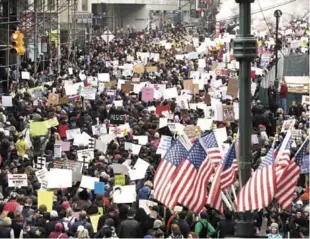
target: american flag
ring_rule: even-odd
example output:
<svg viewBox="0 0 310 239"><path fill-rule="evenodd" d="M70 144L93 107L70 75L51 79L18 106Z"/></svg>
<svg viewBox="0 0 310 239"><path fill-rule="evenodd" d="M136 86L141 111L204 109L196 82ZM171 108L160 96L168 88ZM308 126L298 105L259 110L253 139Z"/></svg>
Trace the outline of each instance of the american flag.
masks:
<svg viewBox="0 0 310 239"><path fill-rule="evenodd" d="M200 166L193 185L190 190L188 198L184 202L189 209L190 210L196 213L200 213L206 203L207 187L208 182L210 178L214 171L214 168L212 163L209 157L207 157L206 151L204 147L213 147L217 145L216 140L214 133L210 133L205 136L199 139L200 145L203 145L201 153L204 154L204 158L205 158ZM197 164L194 166L196 167L199 165Z"/></svg>
<svg viewBox="0 0 310 239"><path fill-rule="evenodd" d="M236 163L236 156L235 143L233 143L230 148L226 155L222 166L223 168L223 170L221 174L221 186L222 190L223 190L229 187L233 184L235 180L236 168L236 164L234 164L234 160Z"/></svg>
<svg viewBox="0 0 310 239"><path fill-rule="evenodd" d="M219 148L211 148L207 149L207 152L209 160L211 160L211 161L215 168L219 165L222 161L223 160L222 153Z"/></svg>
<svg viewBox="0 0 310 239"><path fill-rule="evenodd" d="M260 209L267 207L271 202L274 196L276 188L275 169L275 165L271 163L271 165L255 171L247 182L241 189L238 194L237 199L237 212L242 212Z"/></svg>
<svg viewBox="0 0 310 239"><path fill-rule="evenodd" d="M194 185L197 174L197 170L206 158L206 154L198 138L194 143L189 152L186 159L181 162L175 171L173 178L171 197L171 205L175 206L178 202L179 203L187 207L188 207L189 201L189 195Z"/></svg>
<svg viewBox="0 0 310 239"><path fill-rule="evenodd" d="M263 168L273 164L274 162L274 146L272 146L269 150L266 156L265 157L265 158L260 164L258 168L258 170L264 169Z"/></svg>
<svg viewBox="0 0 310 239"><path fill-rule="evenodd" d="M157 168L154 177L154 198L163 203L167 207L172 209L174 205L172 207L171 193L170 195L171 189L172 177L177 167L183 159L185 159L188 153L186 147L178 140L174 141L164 157Z"/></svg>
<svg viewBox="0 0 310 239"><path fill-rule="evenodd" d="M277 191L275 195L276 200L277 199L280 206L285 209L290 208L293 197L295 186L297 185L301 171L301 167L303 159L307 152L309 145L309 137L308 137L301 146L299 150L297 152L295 156L295 160L289 161L288 160L288 165L282 170L284 171L279 179L277 183Z"/></svg>
<svg viewBox="0 0 310 239"><path fill-rule="evenodd" d="M207 204L208 204L212 207L217 210L222 214L223 213L223 209L221 192L226 189L233 184L235 180L236 164L232 163L234 162L234 159L237 163L236 158L235 143L233 143L230 147L225 157L224 162L220 164L215 173L210 190L208 199L207 200Z"/></svg>

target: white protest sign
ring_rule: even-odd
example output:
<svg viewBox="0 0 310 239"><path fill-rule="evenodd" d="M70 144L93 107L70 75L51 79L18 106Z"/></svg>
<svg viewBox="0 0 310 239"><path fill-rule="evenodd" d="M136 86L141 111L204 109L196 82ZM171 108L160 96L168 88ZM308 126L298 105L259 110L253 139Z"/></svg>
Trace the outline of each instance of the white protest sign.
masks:
<svg viewBox="0 0 310 239"><path fill-rule="evenodd" d="M27 174L8 174L8 187L27 187L28 185L28 181Z"/></svg>
<svg viewBox="0 0 310 239"><path fill-rule="evenodd" d="M54 157L57 158L61 158L62 151L61 146L60 144L54 144Z"/></svg>
<svg viewBox="0 0 310 239"><path fill-rule="evenodd" d="M123 164L119 164L113 163L112 165L113 169L113 173L116 174L123 174L128 175L129 168L128 166Z"/></svg>
<svg viewBox="0 0 310 239"><path fill-rule="evenodd" d="M251 136L251 141L252 145L259 144L258 136L259 135L253 134Z"/></svg>
<svg viewBox="0 0 310 239"><path fill-rule="evenodd" d="M7 107L12 107L13 106L12 97L13 96L2 96L2 106Z"/></svg>
<svg viewBox="0 0 310 239"><path fill-rule="evenodd" d="M310 96L306 95L302 95L302 104L305 104L309 105L310 103Z"/></svg>
<svg viewBox="0 0 310 239"><path fill-rule="evenodd" d="M146 145L148 142L148 136L137 136L133 135L133 139L136 140L138 140L138 144L142 145Z"/></svg>
<svg viewBox="0 0 310 239"><path fill-rule="evenodd" d="M136 163L133 167L133 168L129 170L130 181L131 180L136 180L143 179L145 176L147 170L150 164L149 163L145 161L140 158L139 157Z"/></svg>
<svg viewBox="0 0 310 239"><path fill-rule="evenodd" d="M93 125L92 128L92 133L93 135L97 135L99 136L103 134L107 134L107 129L105 124L100 124L102 125Z"/></svg>
<svg viewBox="0 0 310 239"><path fill-rule="evenodd" d="M91 135L90 137L86 132L82 132L84 133L75 136L74 138L73 145L82 146L88 146L90 141L90 139L92 139Z"/></svg>
<svg viewBox="0 0 310 239"><path fill-rule="evenodd" d="M65 169L51 168L50 171L47 172L47 187L48 189L64 188L68 188L72 187L72 170L70 169Z"/></svg>
<svg viewBox="0 0 310 239"><path fill-rule="evenodd" d="M113 202L118 204L123 203L131 203L136 201L136 185L127 185L125 186L114 186L113 189Z"/></svg>
<svg viewBox="0 0 310 239"><path fill-rule="evenodd" d="M78 150L77 152L78 160L79 162L83 162L85 159L86 164L87 163L94 159L94 149L84 149L82 150Z"/></svg>
<svg viewBox="0 0 310 239"><path fill-rule="evenodd" d="M81 188L85 188L89 189L94 190L94 188L95 182L99 182L99 178L88 176L83 175L82 178L80 186Z"/></svg>
<svg viewBox="0 0 310 239"><path fill-rule="evenodd" d="M150 208L154 206L155 206L159 205L155 202L148 200L141 200L143 199L139 200L139 208L143 208L145 211L147 215L149 215L151 211L151 209Z"/></svg>
<svg viewBox="0 0 310 239"><path fill-rule="evenodd" d="M101 82L109 82L110 81L110 77L109 73L98 73L98 80Z"/></svg>
<svg viewBox="0 0 310 239"><path fill-rule="evenodd" d="M291 119L289 120L285 120L283 123L282 127L281 132L286 132L291 129L293 129L296 121L295 119Z"/></svg>
<svg viewBox="0 0 310 239"><path fill-rule="evenodd" d="M43 181L46 180L47 174L47 170L46 168L42 168L42 169L36 171L35 174L40 184L41 182L41 185Z"/></svg>
<svg viewBox="0 0 310 239"><path fill-rule="evenodd" d="M211 130L213 122L213 120L211 119L207 119L199 118L197 122L197 126L199 126L202 131L207 130Z"/></svg>
<svg viewBox="0 0 310 239"><path fill-rule="evenodd" d="M166 99L177 98L178 96L177 88L175 87L173 88L169 88L164 90L163 95L165 100Z"/></svg>
<svg viewBox="0 0 310 239"><path fill-rule="evenodd" d="M28 72L22 71L21 74L22 79L24 79L29 80L30 78L30 72Z"/></svg>
<svg viewBox="0 0 310 239"><path fill-rule="evenodd" d="M73 68L68 68L68 71L69 75L73 75Z"/></svg>
<svg viewBox="0 0 310 239"><path fill-rule="evenodd" d="M169 149L171 145L172 137L164 135L162 135L160 141L159 145L157 149L156 154L161 154L162 158L164 156Z"/></svg>
<svg viewBox="0 0 310 239"><path fill-rule="evenodd" d="M83 87L81 90L81 94L79 94L83 97L85 98L83 99L90 100L95 100L97 91L97 89L92 87Z"/></svg>

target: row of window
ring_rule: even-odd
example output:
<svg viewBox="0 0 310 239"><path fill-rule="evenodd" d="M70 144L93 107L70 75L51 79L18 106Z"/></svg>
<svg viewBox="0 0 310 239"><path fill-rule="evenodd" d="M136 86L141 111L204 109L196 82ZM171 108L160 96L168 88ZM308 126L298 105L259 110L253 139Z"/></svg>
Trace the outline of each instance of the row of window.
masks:
<svg viewBox="0 0 310 239"><path fill-rule="evenodd" d="M58 0L59 1L58 4L59 4L58 8L66 8L68 4L69 3L72 10L74 11L78 11L78 9L81 9L83 11L88 11L88 4L90 0L70 0L70 2L67 0ZM48 11L55 11L57 8L57 0L37 0L36 4L38 11L42 11L45 9ZM28 6L29 8L29 0L23 0L23 4L22 5L25 10ZM30 1L33 2L35 1L35 0ZM77 6L81 6L80 8Z"/></svg>

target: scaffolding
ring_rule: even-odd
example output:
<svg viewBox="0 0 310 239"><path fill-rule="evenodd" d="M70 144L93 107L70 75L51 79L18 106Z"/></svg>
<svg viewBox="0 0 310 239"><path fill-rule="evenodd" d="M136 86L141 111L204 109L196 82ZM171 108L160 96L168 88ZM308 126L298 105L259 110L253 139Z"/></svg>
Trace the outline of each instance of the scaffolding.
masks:
<svg viewBox="0 0 310 239"><path fill-rule="evenodd" d="M75 29L76 21L74 21L77 8L77 0L20 0L20 30L25 34L25 45L28 46L27 53L24 57L25 59L31 59L34 64L34 73L37 73L39 67L44 70L48 64L53 64L60 72L60 62L62 57L61 52L62 47L67 47L69 54L73 43L71 42L75 42ZM68 38L65 43L61 44L60 30L62 30L67 29L67 34ZM60 14L67 11L67 24L61 24L60 19Z"/></svg>

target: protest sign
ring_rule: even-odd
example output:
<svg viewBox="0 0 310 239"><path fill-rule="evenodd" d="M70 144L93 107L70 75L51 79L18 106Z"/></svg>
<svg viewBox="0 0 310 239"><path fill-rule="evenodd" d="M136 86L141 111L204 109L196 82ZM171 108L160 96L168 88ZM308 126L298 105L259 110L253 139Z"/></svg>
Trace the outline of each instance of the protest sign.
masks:
<svg viewBox="0 0 310 239"><path fill-rule="evenodd" d="M162 106L156 106L156 114L159 116L163 115L162 114L162 112L166 111L170 111L170 105L166 105Z"/></svg>
<svg viewBox="0 0 310 239"><path fill-rule="evenodd" d="M36 171L35 174L40 184L41 182L42 184L43 180L47 179L46 178L47 170L46 168L42 168L42 169Z"/></svg>
<svg viewBox="0 0 310 239"><path fill-rule="evenodd" d="M61 145L61 150L62 152L66 152L70 151L70 149L71 145L69 141L55 141L55 144L57 144Z"/></svg>
<svg viewBox="0 0 310 239"><path fill-rule="evenodd" d="M99 82L109 82L110 81L110 77L109 73L98 73L98 78Z"/></svg>
<svg viewBox="0 0 310 239"><path fill-rule="evenodd" d="M57 158L61 158L62 152L61 145L59 144L54 144L54 157Z"/></svg>
<svg viewBox="0 0 310 239"><path fill-rule="evenodd" d="M59 103L59 94L51 93L49 93L48 98L48 104L51 105L58 105Z"/></svg>
<svg viewBox="0 0 310 239"><path fill-rule="evenodd" d="M145 72L157 72L157 66L146 66L145 70L147 71Z"/></svg>
<svg viewBox="0 0 310 239"><path fill-rule="evenodd" d="M94 233L97 233L98 223L101 216L100 214L98 215L93 215L89 216L93 230Z"/></svg>
<svg viewBox="0 0 310 239"><path fill-rule="evenodd" d="M207 130L211 130L212 128L213 120L211 119L207 119L199 118L197 122L197 126L200 127L201 130L203 131Z"/></svg>
<svg viewBox="0 0 310 239"><path fill-rule="evenodd" d="M56 116L55 118L54 116L54 118L46 120L48 127L48 128L55 127L59 125L59 123Z"/></svg>
<svg viewBox="0 0 310 239"><path fill-rule="evenodd" d="M85 188L93 190L95 187L95 182L99 182L99 178L83 175L82 174L82 178L80 186L81 188Z"/></svg>
<svg viewBox="0 0 310 239"><path fill-rule="evenodd" d="M80 162L84 162L84 161L88 163L89 162L93 160L94 158L94 149L83 149L81 150L77 150L78 161Z"/></svg>
<svg viewBox="0 0 310 239"><path fill-rule="evenodd" d="M95 100L96 96L97 90L96 88L88 87L83 87L81 90L81 94L79 94L83 97L85 98L83 99L90 100Z"/></svg>
<svg viewBox="0 0 310 239"><path fill-rule="evenodd" d="M154 89L152 88L146 87L142 89L142 95L141 97L142 101L146 102L151 101L153 101L154 97Z"/></svg>
<svg viewBox="0 0 310 239"><path fill-rule="evenodd" d="M113 163L112 165L113 169L113 173L116 174L122 174L127 175L129 170L129 167L125 166L127 165Z"/></svg>
<svg viewBox="0 0 310 239"><path fill-rule="evenodd" d="M52 168L47 173L47 188L50 189L64 188L68 188L72 187L72 170L68 169L64 169Z"/></svg>
<svg viewBox="0 0 310 239"><path fill-rule="evenodd" d="M111 124L120 125L125 123L125 114L122 112L112 111L114 112L110 112L110 122Z"/></svg>
<svg viewBox="0 0 310 239"><path fill-rule="evenodd" d="M8 174L8 186L11 187L27 187L28 185L28 179L27 174Z"/></svg>
<svg viewBox="0 0 310 239"><path fill-rule="evenodd" d="M160 141L160 142L157 149L156 154L161 154L162 157L164 157L164 156L169 149L171 145L172 137L164 135L162 135Z"/></svg>
<svg viewBox="0 0 310 239"><path fill-rule="evenodd" d="M125 83L123 84L121 84L121 90L125 92L126 93L131 93L129 92L133 90L133 87L129 81L125 81Z"/></svg>
<svg viewBox="0 0 310 239"><path fill-rule="evenodd" d="M296 121L295 119L291 119L289 120L285 120L283 123L282 127L281 132L286 132L291 129L293 129L294 126Z"/></svg>
<svg viewBox="0 0 310 239"><path fill-rule="evenodd" d="M48 126L46 121L42 121L44 122L30 122L30 135L34 137L35 136L43 136L47 134L48 132Z"/></svg>
<svg viewBox="0 0 310 239"><path fill-rule="evenodd" d="M308 154L304 155L304 156L302 160L301 170L301 174L309 174L310 169L309 158L310 157L309 154Z"/></svg>
<svg viewBox="0 0 310 239"><path fill-rule="evenodd" d="M97 135L99 136L103 134L107 134L107 129L105 124L100 124L102 125L93 125L92 127L92 131L93 135Z"/></svg>
<svg viewBox="0 0 310 239"><path fill-rule="evenodd" d="M3 96L1 97L2 105L2 106L7 107L11 107L13 106L12 97L13 96Z"/></svg>
<svg viewBox="0 0 310 239"><path fill-rule="evenodd" d="M139 157L136 163L133 167L133 168L129 170L129 174L130 180L134 181L135 180L143 179L145 176L147 170L150 164L149 163L145 161L140 158Z"/></svg>
<svg viewBox="0 0 310 239"><path fill-rule="evenodd" d="M66 133L67 139L70 140L74 139L76 136L81 134L80 128L76 128L76 129L67 130Z"/></svg>
<svg viewBox="0 0 310 239"><path fill-rule="evenodd" d="M228 83L228 85L226 94L236 98L237 96L238 98L238 90L239 92L238 84L238 80L236 79L230 79Z"/></svg>
<svg viewBox="0 0 310 239"><path fill-rule="evenodd" d="M226 122L231 122L235 121L234 110L232 105L223 105L223 121Z"/></svg>
<svg viewBox="0 0 310 239"><path fill-rule="evenodd" d="M145 70L144 65L142 64L137 64L139 65L135 65L133 71L135 73L140 74L144 72Z"/></svg>
<svg viewBox="0 0 310 239"><path fill-rule="evenodd" d="M50 163L50 167L54 168L63 169L68 169L72 170L72 180L76 182L76 181L80 181L82 176L82 172L83 166L82 162L80 162L69 160L55 160Z"/></svg>
<svg viewBox="0 0 310 239"><path fill-rule="evenodd" d="M189 139L194 138L199 135L201 131L199 127L197 126L192 125L189 125L185 126L184 130L185 136L186 134Z"/></svg>
<svg viewBox="0 0 310 239"><path fill-rule="evenodd" d="M115 175L114 177L114 181L115 185L121 185L121 186L125 185L125 175L121 175L123 174L119 175Z"/></svg>
<svg viewBox="0 0 310 239"><path fill-rule="evenodd" d="M38 209L41 205L45 205L47 209L47 212L51 212L53 208L54 194L54 192L52 191L45 191L41 190L39 191L38 192L38 200L37 205Z"/></svg>
<svg viewBox="0 0 310 239"><path fill-rule="evenodd" d="M27 80L31 79L30 78L30 72L28 72L22 71L21 74L21 78Z"/></svg>
<svg viewBox="0 0 310 239"><path fill-rule="evenodd" d="M114 186L113 189L113 202L118 204L123 203L132 203L136 201L136 185L127 185L125 186Z"/></svg>
<svg viewBox="0 0 310 239"><path fill-rule="evenodd" d="M137 136L133 135L133 139L136 140L138 140L138 144L142 145L146 145L148 142L148 136L146 135L147 136L142 135L138 136L137 134Z"/></svg>

